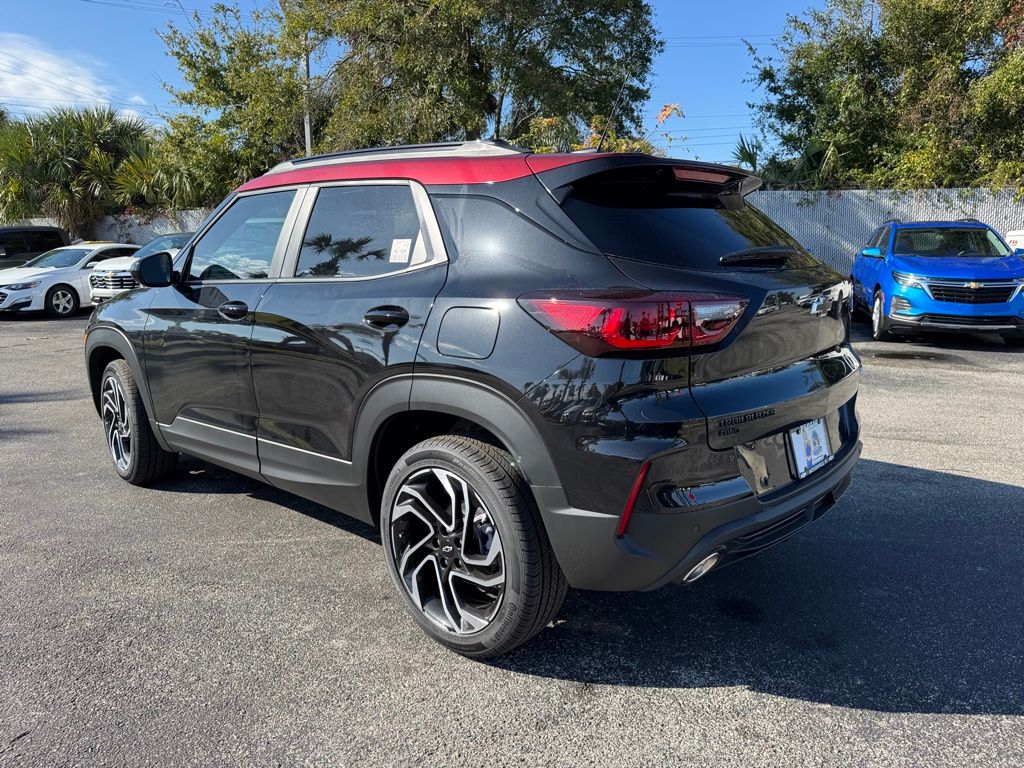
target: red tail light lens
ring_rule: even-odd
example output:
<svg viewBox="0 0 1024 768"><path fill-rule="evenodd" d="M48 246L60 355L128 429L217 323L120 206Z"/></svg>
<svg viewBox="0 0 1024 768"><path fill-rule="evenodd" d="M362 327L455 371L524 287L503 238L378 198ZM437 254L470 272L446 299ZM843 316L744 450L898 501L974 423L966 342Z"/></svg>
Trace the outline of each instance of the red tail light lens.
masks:
<svg viewBox="0 0 1024 768"><path fill-rule="evenodd" d="M742 316L749 300L739 296L702 293L627 292L542 292L527 294L519 298L520 305L550 331L581 351L592 356L609 353L696 347L716 344L725 338Z"/></svg>

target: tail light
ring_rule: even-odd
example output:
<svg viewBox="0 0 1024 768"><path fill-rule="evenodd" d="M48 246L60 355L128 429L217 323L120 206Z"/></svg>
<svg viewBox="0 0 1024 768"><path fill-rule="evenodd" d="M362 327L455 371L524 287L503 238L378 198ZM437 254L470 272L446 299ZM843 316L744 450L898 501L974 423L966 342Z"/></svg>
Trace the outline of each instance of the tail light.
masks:
<svg viewBox="0 0 1024 768"><path fill-rule="evenodd" d="M591 356L619 352L653 351L692 348L716 344L724 339L740 320L749 300L739 296L707 293L623 292L580 292L540 292L527 294L519 298L520 305L545 327L574 347Z"/></svg>

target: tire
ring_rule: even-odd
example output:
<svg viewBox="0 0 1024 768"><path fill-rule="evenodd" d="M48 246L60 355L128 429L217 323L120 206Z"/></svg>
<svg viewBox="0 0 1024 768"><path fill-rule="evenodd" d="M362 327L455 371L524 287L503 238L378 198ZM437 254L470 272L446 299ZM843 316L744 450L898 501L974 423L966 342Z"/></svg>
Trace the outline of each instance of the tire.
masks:
<svg viewBox="0 0 1024 768"><path fill-rule="evenodd" d="M1024 347L1024 336L1004 336L1003 339L1005 344L1008 346L1017 348Z"/></svg>
<svg viewBox="0 0 1024 768"><path fill-rule="evenodd" d="M861 309L856 297L856 286L851 275L850 280L853 287L849 298L850 314L851 320L855 321L865 319L867 316L865 312Z"/></svg>
<svg viewBox="0 0 1024 768"><path fill-rule="evenodd" d="M884 311L884 295L880 290L875 292L872 308L871 318L872 336L876 341L887 341L892 339L892 335L889 329L889 323Z"/></svg>
<svg viewBox="0 0 1024 768"><path fill-rule="evenodd" d="M506 451L469 436L446 435L422 441L404 454L391 471L383 495L380 522L385 559L391 579L413 617L427 635L453 651L474 659L502 655L531 639L553 620L569 588L555 559L530 490ZM471 520L456 510L468 507L476 510Z"/></svg>
<svg viewBox="0 0 1024 768"><path fill-rule="evenodd" d="M63 284L58 284L48 290L45 297L45 311L51 317L60 318L73 316L79 310L79 298L76 290L70 286Z"/></svg>
<svg viewBox="0 0 1024 768"><path fill-rule="evenodd" d="M177 464L178 454L164 450L157 442L150 426L134 375L125 360L113 360L104 370L100 385L100 408L105 438L115 469L123 480L135 485L146 485L163 479L173 473Z"/></svg>

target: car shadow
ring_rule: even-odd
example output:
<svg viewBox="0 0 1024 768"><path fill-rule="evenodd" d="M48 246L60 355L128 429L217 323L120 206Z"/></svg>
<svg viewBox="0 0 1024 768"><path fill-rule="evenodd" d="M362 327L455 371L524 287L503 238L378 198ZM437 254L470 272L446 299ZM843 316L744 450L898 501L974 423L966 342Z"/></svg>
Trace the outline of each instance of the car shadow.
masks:
<svg viewBox="0 0 1024 768"><path fill-rule="evenodd" d="M789 698L886 712L1024 714L1024 589L1024 514L1024 487L863 459L842 502L819 522L757 558L741 562L688 587L671 586L649 593L571 592L554 625L512 654L484 663L513 672L575 682L583 686L598 684L644 687L742 687ZM377 529L320 505L196 459L183 457L178 475L155 487L178 493L242 493L281 505L379 544Z"/></svg>
<svg viewBox="0 0 1024 768"><path fill-rule="evenodd" d="M224 494L245 494L257 499L274 503L376 543L380 542L379 530L373 526L342 513L274 487L265 483L186 455L181 455L177 472L165 481L153 484L150 488L177 493Z"/></svg>
<svg viewBox="0 0 1024 768"><path fill-rule="evenodd" d="M1024 546L1024 488L868 460L859 464L853 485L838 506L815 525L760 557L739 563L687 588L672 586L651 593L623 594L572 592L554 626L526 646L490 663L506 670L581 683L652 687L744 687L774 695L840 706L890 712L1024 714Z"/></svg>

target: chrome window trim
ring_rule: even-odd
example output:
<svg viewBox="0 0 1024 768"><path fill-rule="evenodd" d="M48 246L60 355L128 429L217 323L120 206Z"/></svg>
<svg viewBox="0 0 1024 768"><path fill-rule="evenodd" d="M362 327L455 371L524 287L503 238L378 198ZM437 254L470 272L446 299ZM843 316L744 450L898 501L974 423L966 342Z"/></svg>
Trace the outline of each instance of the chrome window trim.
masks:
<svg viewBox="0 0 1024 768"><path fill-rule="evenodd" d="M361 179L357 180L327 181L309 185L307 194L297 218L277 282L309 284L343 282L360 282L394 277L447 263L449 259L437 219L426 190L418 181L397 179ZM304 236L320 189L335 187L366 187L371 186L405 186L410 189L419 222L420 232L428 256L425 262L377 275L320 277L300 277L295 275Z"/></svg>

